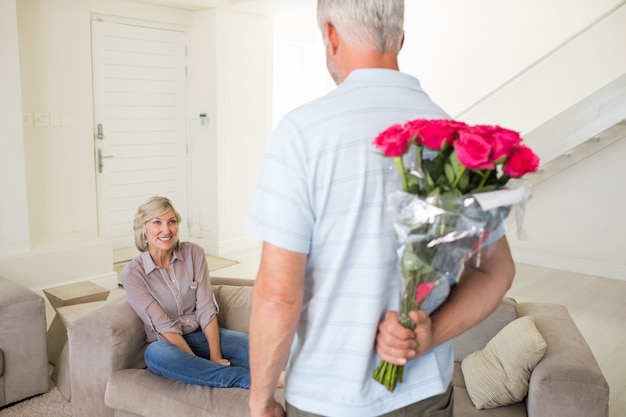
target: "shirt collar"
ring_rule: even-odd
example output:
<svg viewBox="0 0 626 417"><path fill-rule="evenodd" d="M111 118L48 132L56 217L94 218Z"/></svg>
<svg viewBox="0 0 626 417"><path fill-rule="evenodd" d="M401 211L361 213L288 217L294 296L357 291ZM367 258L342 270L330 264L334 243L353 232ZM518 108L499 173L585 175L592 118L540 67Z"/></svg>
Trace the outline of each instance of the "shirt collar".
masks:
<svg viewBox="0 0 626 417"><path fill-rule="evenodd" d="M150 255L148 249L140 254L142 261L145 274L147 275L154 271L157 267L154 262ZM184 260L184 258L180 250L174 250L172 259L170 262L170 264L177 260Z"/></svg>
<svg viewBox="0 0 626 417"><path fill-rule="evenodd" d="M416 89L422 91L420 83L418 79L410 75L397 70L378 68L360 68L352 71L340 86L346 85L346 86L367 84L365 85L379 85L383 86L388 85L398 86L407 88Z"/></svg>

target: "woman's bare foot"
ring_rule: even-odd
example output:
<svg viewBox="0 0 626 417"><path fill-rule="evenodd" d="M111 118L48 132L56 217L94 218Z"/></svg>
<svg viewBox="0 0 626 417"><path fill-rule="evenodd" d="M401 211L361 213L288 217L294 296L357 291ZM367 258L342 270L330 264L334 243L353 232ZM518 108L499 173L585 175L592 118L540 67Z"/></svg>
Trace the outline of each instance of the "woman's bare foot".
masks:
<svg viewBox="0 0 626 417"><path fill-rule="evenodd" d="M279 376L279 378L277 384L277 388L284 388L285 386L285 371L282 371Z"/></svg>

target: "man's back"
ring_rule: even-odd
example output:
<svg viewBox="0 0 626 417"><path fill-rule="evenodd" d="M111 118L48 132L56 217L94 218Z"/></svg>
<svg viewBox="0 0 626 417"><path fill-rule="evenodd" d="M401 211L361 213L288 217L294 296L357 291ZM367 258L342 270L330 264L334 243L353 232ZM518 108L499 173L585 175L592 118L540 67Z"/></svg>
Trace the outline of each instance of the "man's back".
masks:
<svg viewBox="0 0 626 417"><path fill-rule="evenodd" d="M401 280L397 265L396 242L390 214L385 204L385 180L390 161L378 154L372 143L378 133L393 124L417 118L446 118L446 114L431 101L421 89L416 79L393 70L364 69L354 71L335 91L290 113L277 128L269 143L248 229L268 243L287 250L308 254L306 269L303 306L292 352L287 388L287 401L299 408L314 410L320 414L364 417L378 415L442 392L447 388L452 371L450 344L445 344L418 361L411 362L405 371L405 382L392 394L371 378L378 361L374 349L377 325L385 311L397 308Z"/></svg>

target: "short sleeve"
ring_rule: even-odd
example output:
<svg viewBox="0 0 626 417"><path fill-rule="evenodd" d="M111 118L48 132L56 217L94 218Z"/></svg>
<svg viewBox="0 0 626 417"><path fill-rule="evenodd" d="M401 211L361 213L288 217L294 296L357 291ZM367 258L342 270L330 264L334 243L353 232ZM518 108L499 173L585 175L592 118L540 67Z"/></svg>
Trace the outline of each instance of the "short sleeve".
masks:
<svg viewBox="0 0 626 417"><path fill-rule="evenodd" d="M264 241L288 250L307 254L310 250L310 243L315 220L310 206L309 183L307 176L307 163L304 146L296 129L287 121L283 121L276 129L270 138L263 160L260 176L254 196L246 227L247 232L259 237Z"/></svg>

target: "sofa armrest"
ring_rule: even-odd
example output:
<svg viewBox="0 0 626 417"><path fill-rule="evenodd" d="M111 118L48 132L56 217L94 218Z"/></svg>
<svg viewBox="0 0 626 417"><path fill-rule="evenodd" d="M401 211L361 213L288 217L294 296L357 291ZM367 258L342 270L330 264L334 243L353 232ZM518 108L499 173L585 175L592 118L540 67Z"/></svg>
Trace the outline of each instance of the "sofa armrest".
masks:
<svg viewBox="0 0 626 417"><path fill-rule="evenodd" d="M226 285L235 286L247 286L252 287L256 281L252 279L242 278L238 278L220 277L211 275L211 284L214 286Z"/></svg>
<svg viewBox="0 0 626 417"><path fill-rule="evenodd" d="M27 288L7 278L0 276L0 357L0 407L34 395L45 393L48 389L48 366L46 322L44 298Z"/></svg>
<svg viewBox="0 0 626 417"><path fill-rule="evenodd" d="M68 331L73 417L113 416L113 410L105 406L104 399L107 383L113 372L124 368L144 368L143 353L147 344L142 322L131 308L124 294L111 300L80 318L68 324Z"/></svg>
<svg viewBox="0 0 626 417"><path fill-rule="evenodd" d="M591 350L565 307L561 305L541 303L525 303L518 303L518 316L532 316L537 327L547 343L547 350L544 356L534 369L531 375L528 394L526 402L529 417L558 416L579 417L608 417L609 387Z"/></svg>

